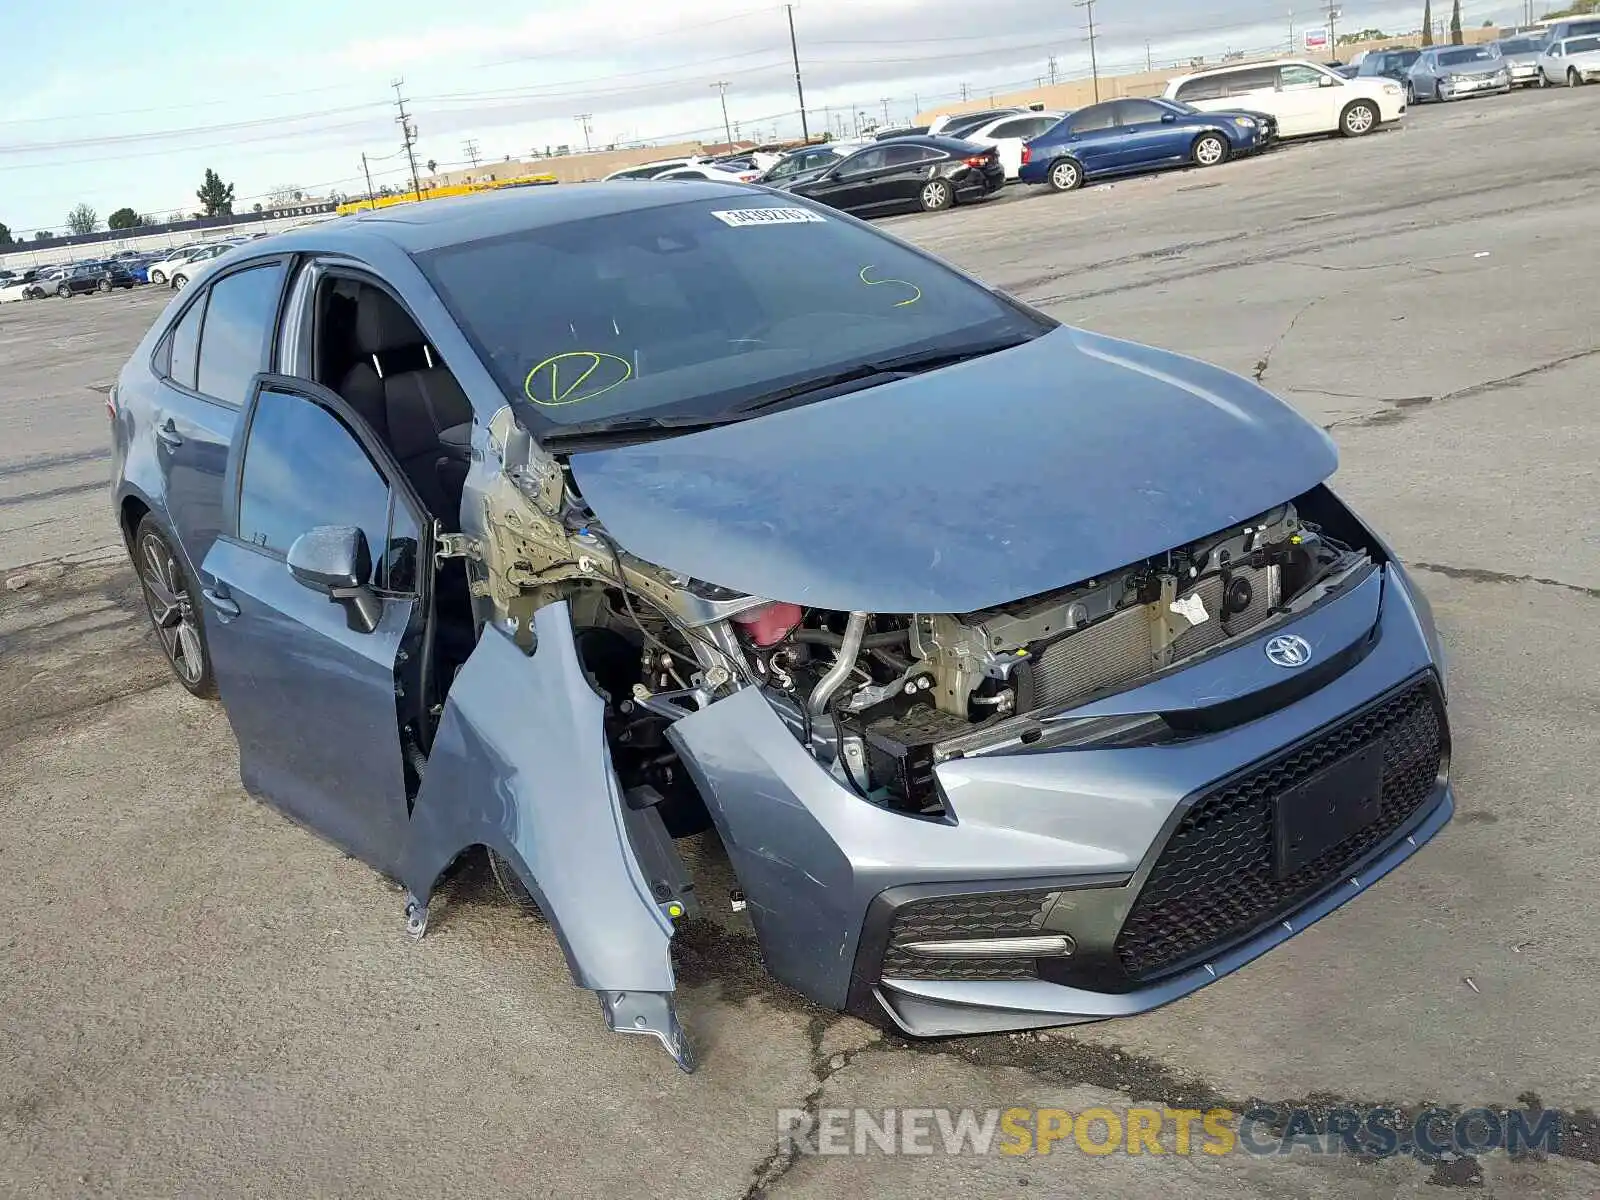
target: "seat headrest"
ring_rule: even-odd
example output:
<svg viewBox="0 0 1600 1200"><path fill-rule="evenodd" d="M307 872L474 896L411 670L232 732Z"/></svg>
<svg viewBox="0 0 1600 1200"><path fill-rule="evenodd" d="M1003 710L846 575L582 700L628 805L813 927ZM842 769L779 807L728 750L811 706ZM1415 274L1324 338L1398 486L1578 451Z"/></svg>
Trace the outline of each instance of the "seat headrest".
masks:
<svg viewBox="0 0 1600 1200"><path fill-rule="evenodd" d="M424 340L415 323L400 305L385 292L373 287L364 287L360 295L356 316L356 339L362 355L382 354L405 347L417 345Z"/></svg>

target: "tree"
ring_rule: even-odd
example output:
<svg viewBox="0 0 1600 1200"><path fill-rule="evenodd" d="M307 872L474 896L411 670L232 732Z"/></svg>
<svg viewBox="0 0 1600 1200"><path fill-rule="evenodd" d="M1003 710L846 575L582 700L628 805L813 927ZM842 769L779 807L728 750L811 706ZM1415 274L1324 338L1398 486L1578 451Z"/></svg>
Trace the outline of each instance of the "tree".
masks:
<svg viewBox="0 0 1600 1200"><path fill-rule="evenodd" d="M34 236L34 240L40 242L53 239L55 236L52 231L42 229L37 231Z"/></svg>
<svg viewBox="0 0 1600 1200"><path fill-rule="evenodd" d="M269 191L267 199L267 206L273 208L285 207L300 199L302 193L297 185L288 184L275 187Z"/></svg>
<svg viewBox="0 0 1600 1200"><path fill-rule="evenodd" d="M7 246L15 244L13 236L8 226L0 222L0 246Z"/></svg>
<svg viewBox="0 0 1600 1200"><path fill-rule="evenodd" d="M255 202L252 206L252 211L258 213L263 212L263 205L259 202Z"/></svg>
<svg viewBox="0 0 1600 1200"><path fill-rule="evenodd" d="M1433 26L1431 14L1431 0L1425 0L1425 4L1421 35L1421 45L1425 47L1433 46Z"/></svg>
<svg viewBox="0 0 1600 1200"><path fill-rule="evenodd" d="M1452 45L1463 45L1463 33L1461 19L1461 7L1460 0L1453 0L1453 6L1450 27L1450 37Z"/></svg>
<svg viewBox="0 0 1600 1200"><path fill-rule="evenodd" d="M86 203L80 203L68 213L66 220L67 225L72 234L81 235L93 233L99 228L99 219L95 210Z"/></svg>
<svg viewBox="0 0 1600 1200"><path fill-rule="evenodd" d="M431 174L435 174L437 170L437 164L436 160L430 159L425 164L429 173Z"/></svg>
<svg viewBox="0 0 1600 1200"><path fill-rule="evenodd" d="M1388 40L1392 36L1379 29L1373 28L1368 28L1352 33L1346 33L1338 35L1338 43L1342 45L1360 42Z"/></svg>
<svg viewBox="0 0 1600 1200"><path fill-rule="evenodd" d="M224 183L214 170L206 167L203 186L195 193L202 206L204 216L231 215L235 192L234 185Z"/></svg>
<svg viewBox="0 0 1600 1200"><path fill-rule="evenodd" d="M130 207L123 207L113 212L107 219L107 228L113 230L134 229L150 223L148 219L142 216Z"/></svg>
<svg viewBox="0 0 1600 1200"><path fill-rule="evenodd" d="M1495 22L1491 19L1486 19L1482 24L1481 28L1495 28Z"/></svg>

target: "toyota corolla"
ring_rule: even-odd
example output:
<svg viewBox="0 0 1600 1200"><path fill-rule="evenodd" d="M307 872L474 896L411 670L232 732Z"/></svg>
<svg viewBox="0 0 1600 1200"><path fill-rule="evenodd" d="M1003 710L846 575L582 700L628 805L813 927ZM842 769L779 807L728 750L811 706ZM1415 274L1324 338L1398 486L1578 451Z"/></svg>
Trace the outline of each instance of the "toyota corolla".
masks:
<svg viewBox="0 0 1600 1200"><path fill-rule="evenodd" d="M1068 327L882 232L805 199L737 185L684 181L668 189L602 183L406 205L252 243L207 266L147 335L111 393L116 510L162 647L184 686L219 698L237 736L244 787L405 885L407 929L421 937L438 880L464 854L485 854L509 895L549 918L578 985L594 991L611 1029L657 1037L686 1068L694 1060L673 1008L672 934L698 902L674 839L712 829L726 848L770 973L809 998L921 1036L1050 1026L1136 1013L1176 999L1248 962L1367 888L1434 834L1452 813L1441 655L1427 604L1388 545L1328 488L1337 457L1327 436L1257 384L1191 358Z"/></svg>

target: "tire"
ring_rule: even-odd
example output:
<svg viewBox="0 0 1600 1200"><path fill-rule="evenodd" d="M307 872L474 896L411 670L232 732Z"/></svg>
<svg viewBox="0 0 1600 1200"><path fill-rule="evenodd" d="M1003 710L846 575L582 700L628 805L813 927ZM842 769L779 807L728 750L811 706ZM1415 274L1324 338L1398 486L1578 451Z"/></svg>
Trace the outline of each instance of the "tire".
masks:
<svg viewBox="0 0 1600 1200"><path fill-rule="evenodd" d="M1346 137L1359 137L1367 134L1377 127L1382 117L1372 102L1362 100L1353 102L1345 108L1340 119L1340 133Z"/></svg>
<svg viewBox="0 0 1600 1200"><path fill-rule="evenodd" d="M1219 165L1227 160L1230 150L1230 146L1226 138L1218 134L1208 132L1197 138L1191 149L1191 159L1196 165L1204 168Z"/></svg>
<svg viewBox="0 0 1600 1200"><path fill-rule="evenodd" d="M167 279L165 273L159 270L153 270L149 273L148 282L155 284L167 283Z"/></svg>
<svg viewBox="0 0 1600 1200"><path fill-rule="evenodd" d="M1569 68L1567 76L1567 88L1574 88L1582 86L1582 78L1576 69Z"/></svg>
<svg viewBox="0 0 1600 1200"><path fill-rule="evenodd" d="M943 211L955 205L955 191L949 181L941 178L936 178L925 183L919 193L919 205L922 211L927 212Z"/></svg>
<svg viewBox="0 0 1600 1200"><path fill-rule="evenodd" d="M178 272L172 277L171 286L173 290L181 290L188 284L188 277Z"/></svg>
<svg viewBox="0 0 1600 1200"><path fill-rule="evenodd" d="M1077 161L1069 158L1063 158L1051 164L1047 173L1047 184L1053 190L1059 192L1067 192L1081 188L1084 182L1082 167Z"/></svg>
<svg viewBox="0 0 1600 1200"><path fill-rule="evenodd" d="M60 284L56 290L57 297L63 299L70 298L71 294L71 289L65 284Z"/></svg>
<svg viewBox="0 0 1600 1200"><path fill-rule="evenodd" d="M1541 66L1538 74L1535 86L1542 89L1550 87L1549 81Z"/></svg>
<svg viewBox="0 0 1600 1200"><path fill-rule="evenodd" d="M1404 94L1407 107L1415 107L1417 103L1416 94L1413 84L1408 80L1404 86Z"/></svg>
<svg viewBox="0 0 1600 1200"><path fill-rule="evenodd" d="M141 583L141 590L156 637L178 682L193 695L213 699L217 694L205 630L200 587L158 523L147 514L135 530L132 549L133 564Z"/></svg>
<svg viewBox="0 0 1600 1200"><path fill-rule="evenodd" d="M485 848L490 872L500 892L511 904L529 916L542 918L542 911L534 897L524 884L510 863L493 849Z"/></svg>
<svg viewBox="0 0 1600 1200"><path fill-rule="evenodd" d="M97 290L103 294L108 294L114 289L112 284L109 280L101 279L97 286Z"/></svg>

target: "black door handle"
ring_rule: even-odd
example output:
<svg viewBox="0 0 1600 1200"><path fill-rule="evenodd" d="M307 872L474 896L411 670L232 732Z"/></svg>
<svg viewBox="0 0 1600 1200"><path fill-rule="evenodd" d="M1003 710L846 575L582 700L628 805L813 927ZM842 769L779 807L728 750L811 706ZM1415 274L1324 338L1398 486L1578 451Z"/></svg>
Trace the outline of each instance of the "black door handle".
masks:
<svg viewBox="0 0 1600 1200"><path fill-rule="evenodd" d="M169 418L165 423L157 429L156 434L159 440L170 447L182 446L184 440L177 430L173 419Z"/></svg>

